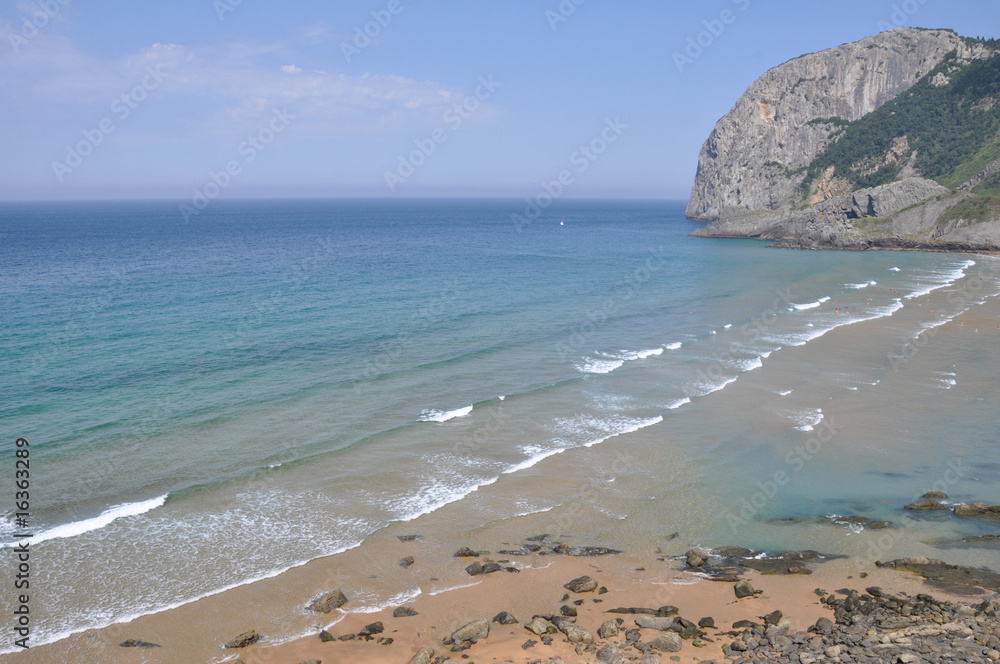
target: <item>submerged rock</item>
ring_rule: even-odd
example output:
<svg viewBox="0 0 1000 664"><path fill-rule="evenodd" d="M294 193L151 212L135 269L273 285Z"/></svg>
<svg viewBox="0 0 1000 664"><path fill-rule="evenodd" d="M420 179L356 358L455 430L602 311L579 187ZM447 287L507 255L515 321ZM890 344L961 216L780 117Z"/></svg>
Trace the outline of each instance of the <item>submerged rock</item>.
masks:
<svg viewBox="0 0 1000 664"><path fill-rule="evenodd" d="M920 500L907 505L903 509L918 511L925 511L948 510L947 506L936 500Z"/></svg>
<svg viewBox="0 0 1000 664"><path fill-rule="evenodd" d="M418 612L408 607L402 606L396 608L393 613L393 618L406 617L410 617L418 615Z"/></svg>
<svg viewBox="0 0 1000 664"><path fill-rule="evenodd" d="M162 647L158 644L136 639L128 639L119 644L120 647L131 648L145 648Z"/></svg>
<svg viewBox="0 0 1000 664"><path fill-rule="evenodd" d="M922 576L927 584L957 594L982 594L985 589L996 591L1000 589L1000 573L984 568L974 568L950 565L941 560L925 558L919 555L887 562L876 562L876 566L909 571Z"/></svg>
<svg viewBox="0 0 1000 664"><path fill-rule="evenodd" d="M464 546L454 553L453 557L479 557L479 553L466 546Z"/></svg>

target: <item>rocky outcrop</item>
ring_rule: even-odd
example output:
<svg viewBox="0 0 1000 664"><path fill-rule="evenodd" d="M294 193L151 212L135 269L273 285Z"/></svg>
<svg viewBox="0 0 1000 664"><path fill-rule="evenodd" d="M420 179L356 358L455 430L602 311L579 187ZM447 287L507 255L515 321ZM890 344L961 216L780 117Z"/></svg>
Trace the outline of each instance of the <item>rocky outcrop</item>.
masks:
<svg viewBox="0 0 1000 664"><path fill-rule="evenodd" d="M933 197L951 193L947 188L933 181L917 177L912 177L904 180L893 182L873 188L862 189L854 192L850 198L850 208L846 210L847 217L853 219L868 217L884 218L905 208Z"/></svg>
<svg viewBox="0 0 1000 664"><path fill-rule="evenodd" d="M752 212L771 212L789 209L789 201L803 177L793 171L806 167L829 142L836 124L822 120L840 118L833 122L857 120L898 96L937 66L951 50L968 50L961 38L951 31L899 28L852 43L797 58L775 67L756 80L714 128L699 155L698 169L687 211L690 218L711 221Z"/></svg>

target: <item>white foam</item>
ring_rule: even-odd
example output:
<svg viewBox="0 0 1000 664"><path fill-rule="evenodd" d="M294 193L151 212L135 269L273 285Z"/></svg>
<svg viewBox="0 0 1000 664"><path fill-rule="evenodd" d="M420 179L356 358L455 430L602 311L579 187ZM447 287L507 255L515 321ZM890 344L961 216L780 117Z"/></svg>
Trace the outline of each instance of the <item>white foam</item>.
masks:
<svg viewBox="0 0 1000 664"><path fill-rule="evenodd" d="M528 445L521 448L529 458L504 470L502 474L510 474L530 468L547 458L578 447L591 447L623 434L631 433L663 421L662 415L651 418L642 419L632 418L614 418L604 419L589 417L583 417L559 421L568 434L580 437L591 435L596 431L607 434L580 444L561 437L553 440L551 445Z"/></svg>
<svg viewBox="0 0 1000 664"><path fill-rule="evenodd" d="M668 350L677 350L681 348L682 346L682 342L676 342L668 344L664 347Z"/></svg>
<svg viewBox="0 0 1000 664"><path fill-rule="evenodd" d="M73 537L105 527L117 519L140 515L162 506L167 498L167 494L142 502L123 504L112 507L93 518L54 527L31 538L22 539L17 542L4 543L2 547L13 548L26 540L30 546L49 540Z"/></svg>
<svg viewBox="0 0 1000 664"><path fill-rule="evenodd" d="M744 371L748 372L763 367L762 356L747 360L741 360L739 363L740 368Z"/></svg>
<svg viewBox="0 0 1000 664"><path fill-rule="evenodd" d="M866 288L870 286L877 285L876 281L872 280L867 282L861 283L850 283L845 285L846 288L858 290Z"/></svg>
<svg viewBox="0 0 1000 664"><path fill-rule="evenodd" d="M505 400L506 396L507 395L501 395L497 398L501 401Z"/></svg>
<svg viewBox="0 0 1000 664"><path fill-rule="evenodd" d="M687 397L684 397L673 402L666 407L669 409L677 409L684 405L691 403L691 399Z"/></svg>
<svg viewBox="0 0 1000 664"><path fill-rule="evenodd" d="M623 351L622 359L627 361L639 359L645 359L652 356L658 356L662 354L664 349L662 348L656 348L647 350L635 352L631 352Z"/></svg>
<svg viewBox="0 0 1000 664"><path fill-rule="evenodd" d="M785 396L789 395L794 391L792 390L781 390L777 392L780 396Z"/></svg>
<svg viewBox="0 0 1000 664"><path fill-rule="evenodd" d="M722 390L729 385L737 381L739 377L734 377L723 379L717 383L702 384L697 386L698 389L702 390L699 394L693 395L695 396L702 397Z"/></svg>
<svg viewBox="0 0 1000 664"><path fill-rule="evenodd" d="M796 427L797 430L806 432L815 430L813 428L822 421L824 417L821 409L813 409L815 410L805 411L794 416L793 419L800 425Z"/></svg>
<svg viewBox="0 0 1000 664"><path fill-rule="evenodd" d="M888 271L899 272L901 268L897 267L893 267L888 269L890 270Z"/></svg>
<svg viewBox="0 0 1000 664"><path fill-rule="evenodd" d="M820 307L823 302L817 301L809 303L803 304L792 304L791 309L800 311L807 310Z"/></svg>
<svg viewBox="0 0 1000 664"><path fill-rule="evenodd" d="M480 488L494 484L500 478L496 476L482 480L475 480L458 487L450 485L439 479L433 480L430 484L423 486L417 495L407 497L397 505L397 510L406 510L405 514L396 519L402 522L408 522L433 512L447 505L460 500L475 492Z"/></svg>
<svg viewBox="0 0 1000 664"><path fill-rule="evenodd" d="M365 614L376 613L391 607L398 607L414 600L423 594L421 589L416 588L398 593L385 601L374 605L368 606L354 607L352 602L351 612Z"/></svg>
<svg viewBox="0 0 1000 664"><path fill-rule="evenodd" d="M476 586L482 583L481 579L480 581L475 581L470 583L453 586L446 587L435 591L427 592L428 596L435 596L443 593L462 589Z"/></svg>
<svg viewBox="0 0 1000 664"><path fill-rule="evenodd" d="M936 290L953 284L965 275L965 270L977 264L975 260L967 260L962 266L944 274L936 276L943 277L934 283L905 296L906 299L912 299L926 295Z"/></svg>
<svg viewBox="0 0 1000 664"><path fill-rule="evenodd" d="M466 407L460 408L450 411L443 411L432 409L425 410L421 412L420 421L434 422L441 423L460 417L468 416L473 410L473 406L471 405Z"/></svg>
<svg viewBox="0 0 1000 664"><path fill-rule="evenodd" d="M617 359L586 358L583 362L576 365L576 368L583 373L606 374L611 372L619 368L624 364L624 360Z"/></svg>

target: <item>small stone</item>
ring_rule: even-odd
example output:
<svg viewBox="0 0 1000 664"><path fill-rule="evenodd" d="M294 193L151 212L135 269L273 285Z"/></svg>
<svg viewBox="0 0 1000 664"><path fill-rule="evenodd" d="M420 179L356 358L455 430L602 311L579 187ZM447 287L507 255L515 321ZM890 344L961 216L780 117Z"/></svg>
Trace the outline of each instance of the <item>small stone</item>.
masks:
<svg viewBox="0 0 1000 664"><path fill-rule="evenodd" d="M699 620L698 625L699 627L704 628L710 629L715 628L715 623L714 618L710 617L704 617Z"/></svg>
<svg viewBox="0 0 1000 664"><path fill-rule="evenodd" d="M401 535L397 538L402 542L411 542L418 539L422 536L414 533L410 535Z"/></svg>
<svg viewBox="0 0 1000 664"><path fill-rule="evenodd" d="M564 585L563 587L575 593L580 593L591 592L597 589L598 585L597 581L588 576L583 576L572 580Z"/></svg>
<svg viewBox="0 0 1000 664"><path fill-rule="evenodd" d="M986 652L986 657L992 661L996 661L1000 660L1000 651L992 649Z"/></svg>
<svg viewBox="0 0 1000 664"><path fill-rule="evenodd" d="M942 500L950 498L946 493L939 491L932 490L927 492L920 497L925 499Z"/></svg>
<svg viewBox="0 0 1000 664"><path fill-rule="evenodd" d="M539 636L546 634L550 625L547 621L539 617L535 617L525 624L526 629Z"/></svg>
<svg viewBox="0 0 1000 664"><path fill-rule="evenodd" d="M570 622L564 622L559 625L559 629L565 634L570 643L579 643L590 644L594 642L593 634L588 630L581 626Z"/></svg>
<svg viewBox="0 0 1000 664"><path fill-rule="evenodd" d="M513 615L506 611L502 611L492 618L492 622L504 625L513 624L517 624L518 621Z"/></svg>
<svg viewBox="0 0 1000 664"><path fill-rule="evenodd" d="M404 568L407 568L413 565L415 561L413 556L408 556L403 558L399 561L399 565Z"/></svg>
<svg viewBox="0 0 1000 664"><path fill-rule="evenodd" d="M564 605L560 607L560 615L570 617L576 617L578 614L577 608Z"/></svg>
<svg viewBox="0 0 1000 664"><path fill-rule="evenodd" d="M479 553L466 546L463 546L457 551L453 555L453 557L479 557Z"/></svg>
<svg viewBox="0 0 1000 664"><path fill-rule="evenodd" d="M323 630L319 633L319 637L322 642L327 642L334 641L335 639L332 634L325 630Z"/></svg>
<svg viewBox="0 0 1000 664"><path fill-rule="evenodd" d="M781 621L783 615L780 610L775 610L774 612L770 613L763 617L764 625L778 625Z"/></svg>

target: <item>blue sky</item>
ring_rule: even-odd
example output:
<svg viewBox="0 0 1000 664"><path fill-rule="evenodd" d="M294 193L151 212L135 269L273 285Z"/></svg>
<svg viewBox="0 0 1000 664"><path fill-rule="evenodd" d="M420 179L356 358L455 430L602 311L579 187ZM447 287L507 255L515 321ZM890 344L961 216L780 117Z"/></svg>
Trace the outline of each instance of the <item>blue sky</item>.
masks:
<svg viewBox="0 0 1000 664"><path fill-rule="evenodd" d="M575 175L565 186L565 197L685 199L689 194L699 148L715 123L757 76L794 56L856 40L895 25L951 28L964 35L1000 37L1000 6L993 0L856 0L822 3L785 0L713 0L705 2L574 0L360 0L352 2L237 0L173 0L169 3L60 0L4 0L0 6L0 125L4 157L0 162L0 199L148 198L189 199L204 191L223 197L462 196L521 197L533 195L567 169ZM700 34L704 49L680 68L675 61Z"/></svg>

